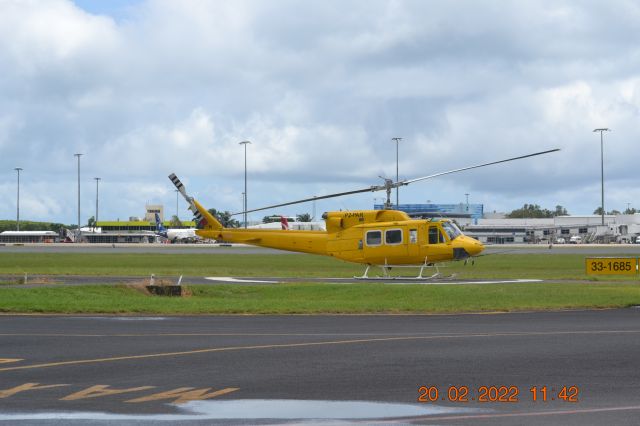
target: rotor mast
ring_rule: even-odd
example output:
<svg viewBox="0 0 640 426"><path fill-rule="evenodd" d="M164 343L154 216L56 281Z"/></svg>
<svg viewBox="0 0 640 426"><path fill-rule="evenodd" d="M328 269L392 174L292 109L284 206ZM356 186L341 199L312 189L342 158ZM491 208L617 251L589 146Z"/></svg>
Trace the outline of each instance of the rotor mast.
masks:
<svg viewBox="0 0 640 426"><path fill-rule="evenodd" d="M402 185L399 181L394 183L392 179L384 178L384 186L379 186L374 189L372 187L372 192L378 190L384 189L386 192L386 200L384 204L384 210L392 210L391 196L391 192L393 188L397 188Z"/></svg>

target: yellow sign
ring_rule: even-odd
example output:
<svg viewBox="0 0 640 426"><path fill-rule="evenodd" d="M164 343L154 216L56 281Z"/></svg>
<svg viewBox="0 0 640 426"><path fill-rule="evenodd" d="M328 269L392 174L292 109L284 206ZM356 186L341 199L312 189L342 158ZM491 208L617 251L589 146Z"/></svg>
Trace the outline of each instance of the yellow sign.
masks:
<svg viewBox="0 0 640 426"><path fill-rule="evenodd" d="M637 258L614 258L586 258L586 273L590 275L635 275L637 272Z"/></svg>

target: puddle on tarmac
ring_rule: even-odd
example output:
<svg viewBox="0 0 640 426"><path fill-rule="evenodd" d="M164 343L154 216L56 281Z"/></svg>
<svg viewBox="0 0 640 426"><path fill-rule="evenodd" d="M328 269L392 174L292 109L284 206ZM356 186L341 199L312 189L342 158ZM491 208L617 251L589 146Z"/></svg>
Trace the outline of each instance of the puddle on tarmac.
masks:
<svg viewBox="0 0 640 426"><path fill-rule="evenodd" d="M392 418L401 418L459 413L475 413L488 411L480 409L414 404L388 403L364 401L285 400L246 400L193 401L179 406L183 414L115 414L95 412L52 412L30 413L0 413L0 421L57 420L78 420L111 421L119 422L126 421L132 422L171 421L242 420L256 420L260 419L271 420L366 420Z"/></svg>
<svg viewBox="0 0 640 426"><path fill-rule="evenodd" d="M364 401L335 401L313 400L248 400L200 401L193 401L183 405L187 410L204 414L213 419L371 419L401 417L409 417L477 411L472 409L464 408L414 404L388 403Z"/></svg>

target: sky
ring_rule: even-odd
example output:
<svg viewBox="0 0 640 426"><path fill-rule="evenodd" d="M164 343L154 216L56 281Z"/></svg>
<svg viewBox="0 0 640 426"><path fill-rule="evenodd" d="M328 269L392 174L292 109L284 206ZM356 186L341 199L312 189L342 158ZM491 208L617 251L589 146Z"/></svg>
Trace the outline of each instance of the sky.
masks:
<svg viewBox="0 0 640 426"><path fill-rule="evenodd" d="M400 203L463 203L483 203L486 211L510 211L531 202L552 210L560 204L573 214L591 214L600 204L600 136L594 128L611 128L604 136L605 210L640 207L638 144L640 133L640 3L633 1L375 1L288 1L139 0L135 1L0 0L0 219L16 218L17 180L16 167L20 167L20 219L77 223L77 161L73 154L81 152L81 222L95 215L96 177L100 177L100 220L126 220L131 216L143 216L145 204L164 204L166 216L176 214L176 195L167 175L177 173L190 193L206 207L240 212L244 187L244 147L238 143L247 139L248 207L253 208L314 196L369 187L383 182L379 176L396 178L396 143L390 138L403 137L399 145L399 177L407 179L559 147L558 153L417 182L400 190ZM335 210L364 209L381 202L384 193L376 192L299 205L249 215L253 221L271 213L291 215ZM181 219L191 218L182 199L177 210Z"/></svg>

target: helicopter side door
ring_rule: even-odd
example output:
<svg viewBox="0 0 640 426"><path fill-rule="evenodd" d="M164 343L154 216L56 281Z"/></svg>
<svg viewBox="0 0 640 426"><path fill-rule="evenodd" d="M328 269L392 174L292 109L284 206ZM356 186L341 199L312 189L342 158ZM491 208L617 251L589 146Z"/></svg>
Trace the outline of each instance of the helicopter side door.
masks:
<svg viewBox="0 0 640 426"><path fill-rule="evenodd" d="M425 243L423 242L425 233L423 225L418 226L412 225L409 226L407 231L408 239L407 252L408 256L415 260L412 262L419 263L423 261L420 252L420 246Z"/></svg>
<svg viewBox="0 0 640 426"><path fill-rule="evenodd" d="M451 243L448 239L443 229L436 222L428 226L428 241L427 257L429 261L437 261L450 260L452 257L452 250Z"/></svg>

